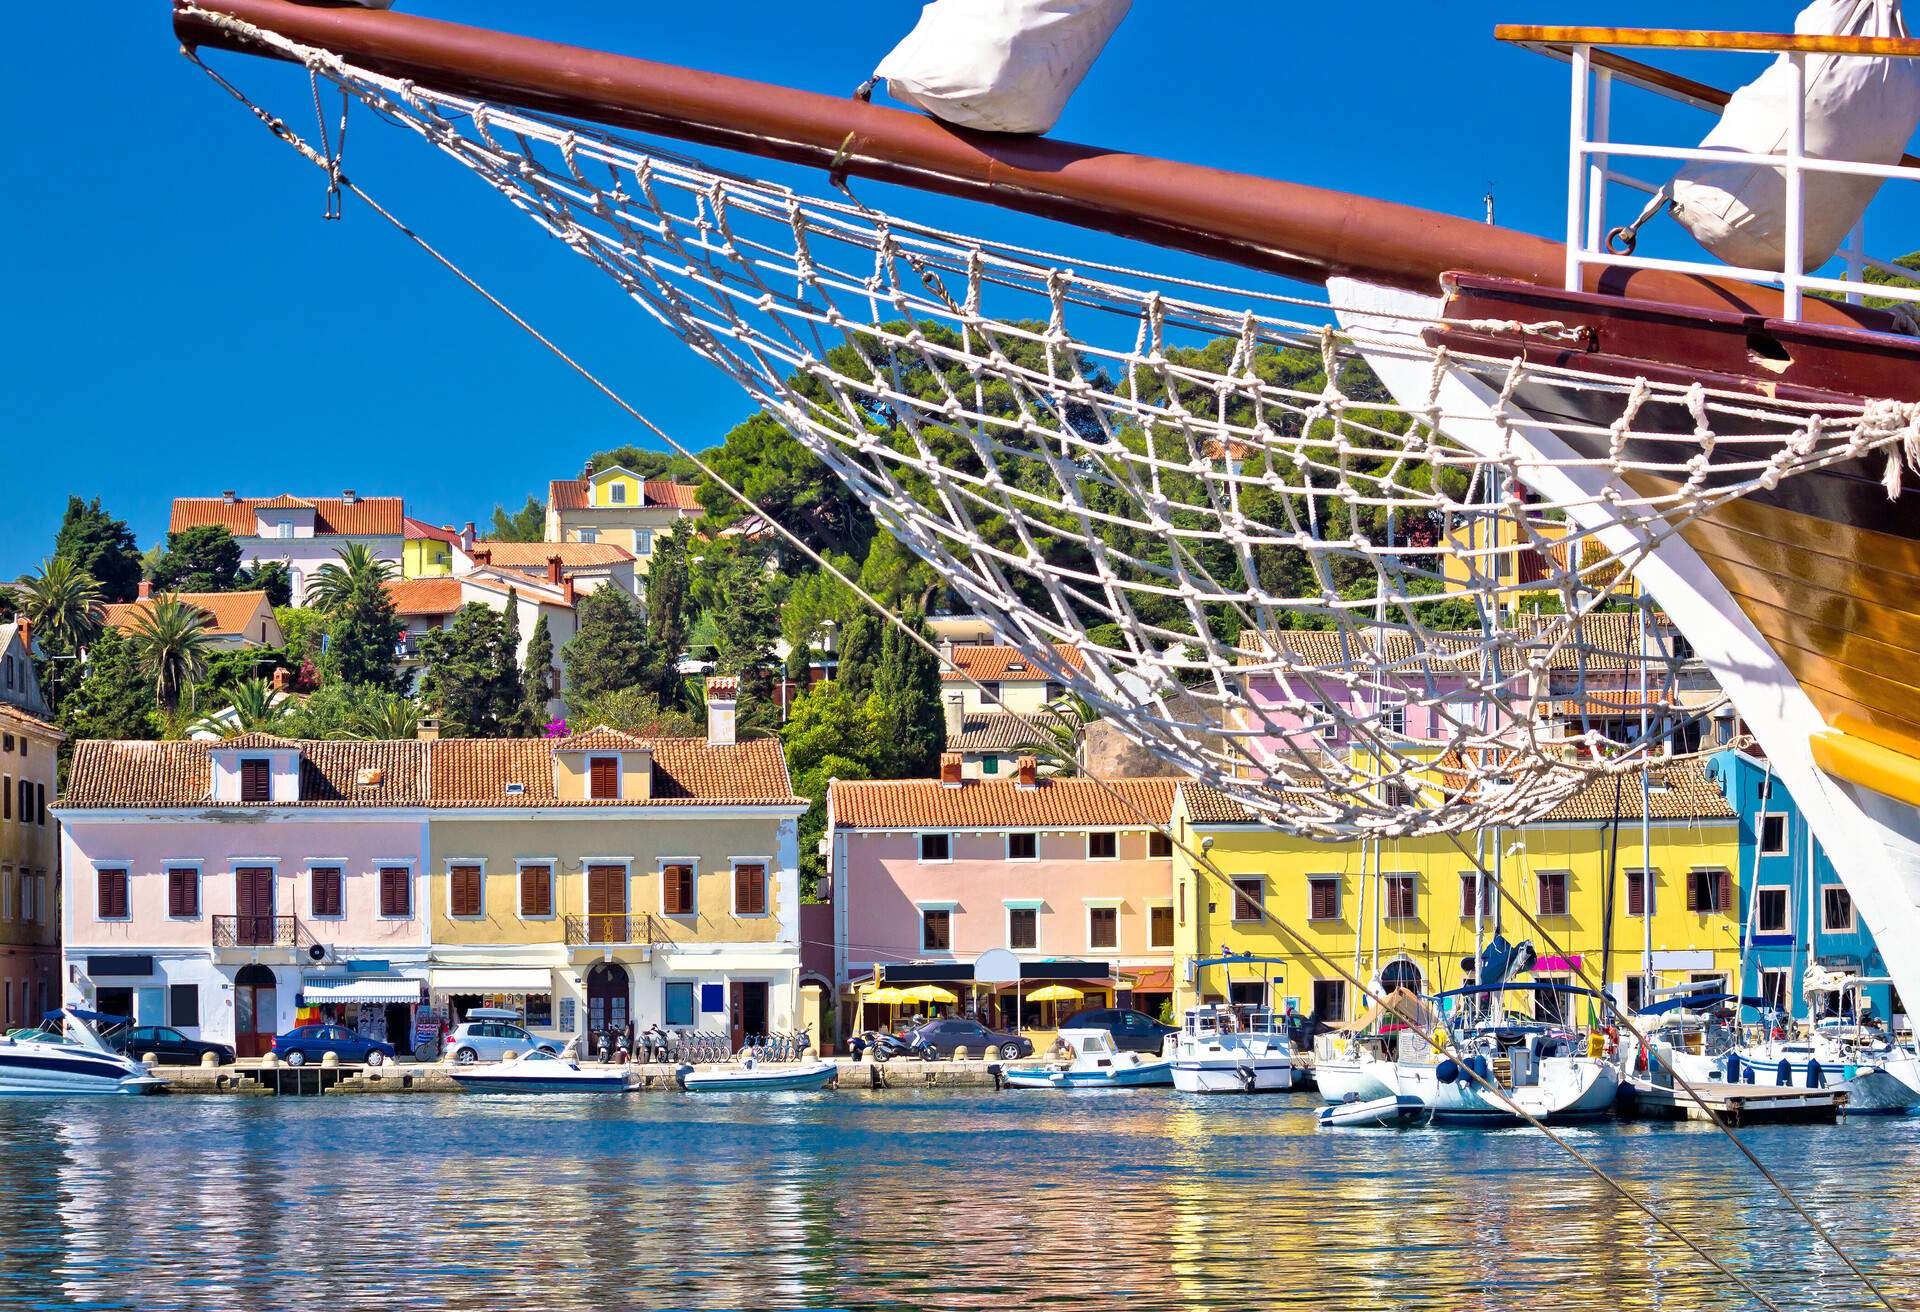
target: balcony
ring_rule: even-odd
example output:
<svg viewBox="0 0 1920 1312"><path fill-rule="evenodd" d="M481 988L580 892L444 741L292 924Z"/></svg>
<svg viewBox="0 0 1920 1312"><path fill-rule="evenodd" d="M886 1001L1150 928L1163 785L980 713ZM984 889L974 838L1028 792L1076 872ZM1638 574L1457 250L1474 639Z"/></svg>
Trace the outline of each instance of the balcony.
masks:
<svg viewBox="0 0 1920 1312"><path fill-rule="evenodd" d="M565 916L565 944L570 947L595 947L628 944L655 945L666 941L655 918L648 913L617 913L613 914L571 915Z"/></svg>
<svg viewBox="0 0 1920 1312"><path fill-rule="evenodd" d="M297 950L311 947L316 941L297 916L217 916L212 917L212 946L217 949L278 947Z"/></svg>

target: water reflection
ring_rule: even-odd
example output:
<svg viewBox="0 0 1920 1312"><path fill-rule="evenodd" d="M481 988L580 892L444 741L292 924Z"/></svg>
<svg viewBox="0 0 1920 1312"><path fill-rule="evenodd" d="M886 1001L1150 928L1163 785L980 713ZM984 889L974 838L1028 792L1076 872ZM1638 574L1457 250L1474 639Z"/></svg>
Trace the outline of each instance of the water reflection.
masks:
<svg viewBox="0 0 1920 1312"><path fill-rule="evenodd" d="M508 1308L1088 1307L1250 1309L1276 1306L1675 1309L1744 1306L1742 1296L1535 1133L1318 1133L1304 1099L1199 1100L1148 1092L1069 1098L1046 1094L791 1095L572 1102L446 1097L0 1103L0 1306L121 1308L385 1307ZM1611 1126L1568 1132L1578 1146L1787 1307L1865 1307L1871 1300L1722 1139L1704 1128ZM1746 1137L1897 1296L1920 1297L1910 1250L1920 1206L1920 1121L1856 1120L1834 1128L1750 1130Z"/></svg>

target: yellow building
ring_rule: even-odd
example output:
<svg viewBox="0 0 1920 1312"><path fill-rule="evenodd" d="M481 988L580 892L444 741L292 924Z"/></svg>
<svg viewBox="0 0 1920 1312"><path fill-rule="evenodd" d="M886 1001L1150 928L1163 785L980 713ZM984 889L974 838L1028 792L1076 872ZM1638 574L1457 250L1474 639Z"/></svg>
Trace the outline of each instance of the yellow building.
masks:
<svg viewBox="0 0 1920 1312"><path fill-rule="evenodd" d="M0 625L0 1026L28 1025L60 1000L59 959L60 901L59 828L47 808L57 797L57 751L65 735L50 722L51 710L41 692L30 653L28 627L23 624Z"/></svg>
<svg viewBox="0 0 1920 1312"><path fill-rule="evenodd" d="M655 536L667 533L682 520L698 518L703 512L694 486L662 480L647 480L621 466L610 466L585 478L550 481L545 537L550 542L612 543L633 553L637 574L644 576L650 567Z"/></svg>
<svg viewBox="0 0 1920 1312"><path fill-rule="evenodd" d="M458 531L450 526L437 527L409 516L404 519L404 536L402 546L402 577L408 579L448 577L455 571L455 552L471 550L475 540L475 528L471 521Z"/></svg>
<svg viewBox="0 0 1920 1312"><path fill-rule="evenodd" d="M479 1005L507 1005L523 1011L532 1030L563 1037L650 1026L730 1032L736 1047L745 1035L795 1029L799 1012L799 904L797 822L807 803L794 796L779 741L734 742L732 680L711 680L708 695L710 731L706 739L642 738L601 728L558 739L444 740L433 744L429 818L432 1002L456 1017Z"/></svg>
<svg viewBox="0 0 1920 1312"><path fill-rule="evenodd" d="M1656 988L1712 977L1737 978L1739 955L1738 827L1734 811L1697 765L1669 769L1648 795L1650 860L1643 859L1640 790L1631 783L1617 791L1611 781L1598 781L1538 823L1473 836L1323 843L1278 833L1215 789L1183 783L1173 810L1177 1008L1217 999L1295 1007L1327 1019L1353 1018L1366 1008L1341 973L1342 969L1375 988L1403 985L1429 993L1458 986L1480 936L1533 941L1541 959L1532 978L1603 983L1630 1006L1640 1006L1647 941ZM1192 962L1228 951L1286 958L1268 981L1256 967L1194 969ZM1537 930L1508 903L1508 894L1540 922ZM1480 890L1477 862L1491 877Z"/></svg>

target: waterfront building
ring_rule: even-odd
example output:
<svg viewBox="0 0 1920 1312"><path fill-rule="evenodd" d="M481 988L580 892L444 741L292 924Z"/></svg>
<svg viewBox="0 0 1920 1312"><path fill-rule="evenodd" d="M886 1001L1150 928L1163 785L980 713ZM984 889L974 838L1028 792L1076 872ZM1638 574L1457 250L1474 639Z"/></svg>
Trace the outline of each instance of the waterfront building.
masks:
<svg viewBox="0 0 1920 1312"><path fill-rule="evenodd" d="M549 542L606 543L624 548L634 556L636 573L643 578L650 567L655 537L671 531L680 521L699 518L703 512L694 486L662 480L648 480L622 467L612 466L582 478L550 481L545 536Z"/></svg>
<svg viewBox="0 0 1920 1312"><path fill-rule="evenodd" d="M403 521L404 529L402 577L408 579L446 577L454 573L455 552L468 550L475 541L475 526L471 520L458 531L451 526L435 526L407 515Z"/></svg>
<svg viewBox="0 0 1920 1312"><path fill-rule="evenodd" d="M1131 1005L1156 1014L1171 997L1174 942L1171 850L1165 833L1176 785L1172 779L1105 781L1040 776L1030 756L1006 779L966 778L950 756L937 780L835 782L829 787L827 845L835 926L835 981L842 994L844 1024L852 1024L859 993L881 968L888 984L942 986L995 1023L1039 1024L1043 1011L1025 995L1051 982L1080 992L1082 1006ZM979 975L975 966L987 953L1018 967Z"/></svg>
<svg viewBox="0 0 1920 1312"><path fill-rule="evenodd" d="M1532 978L1570 980L1583 968L1629 1006L1642 1005L1648 941L1655 988L1707 979L1734 980L1739 970L1740 832L1734 810L1698 765L1680 765L1656 774L1649 792L1643 856L1641 789L1632 781L1597 780L1537 823L1454 839L1448 836L1323 843L1280 833L1219 791L1186 781L1175 800L1173 877L1177 1007L1213 1000L1291 1008L1331 1021L1355 1017L1365 1007L1329 961L1379 987L1434 992L1459 985L1479 935L1534 940L1541 959ZM1193 961L1230 951L1285 958L1282 968L1194 968ZM1552 943L1515 913L1496 889L1505 889L1538 919ZM1492 876L1483 887L1475 861Z"/></svg>
<svg viewBox="0 0 1920 1312"><path fill-rule="evenodd" d="M243 565L278 560L289 567L293 604L303 605L315 571L337 561L350 544L363 544L378 558L401 570L406 529L403 502L399 497L363 497L349 489L337 497L308 498L285 494L269 498L240 497L230 490L212 498L176 498L171 507L170 532L213 525L226 528L240 546Z"/></svg>
<svg viewBox="0 0 1920 1312"><path fill-rule="evenodd" d="M1842 1000L1831 994L1815 995L1811 1009L1802 985L1807 966L1885 980L1886 963L1850 894L1786 785L1775 775L1766 759L1732 748L1715 755L1707 765L1738 814L1743 955L1742 993L1770 1000L1799 1020L1834 1011ZM1888 982L1863 987L1871 1015L1905 1029L1899 997Z"/></svg>
<svg viewBox="0 0 1920 1312"><path fill-rule="evenodd" d="M65 736L51 721L51 709L40 688L31 654L29 626L23 623L0 624L0 1025L13 1026L34 1023L59 997L59 912L61 876L57 825L48 810L57 788L57 751Z"/></svg>
<svg viewBox="0 0 1920 1312"><path fill-rule="evenodd" d="M279 648L285 641L266 592L257 590L220 593L187 592L166 594L178 601L198 608L206 618L205 637L215 650L243 648ZM131 635L138 630L141 615L151 612L154 595L151 582L143 579L138 586L138 598L131 603L109 603L102 608L104 624Z"/></svg>
<svg viewBox="0 0 1920 1312"><path fill-rule="evenodd" d="M433 745L431 801L433 1001L452 1020L476 1005L507 1005L523 1011L532 1030L562 1037L659 1024L672 1028L728 1031L736 1047L747 1035L794 1029L799 1014L800 927L797 822L807 803L794 795L778 739L734 740L736 680L708 680L709 733L705 738L641 738L600 727L563 738L486 741L443 740Z"/></svg>

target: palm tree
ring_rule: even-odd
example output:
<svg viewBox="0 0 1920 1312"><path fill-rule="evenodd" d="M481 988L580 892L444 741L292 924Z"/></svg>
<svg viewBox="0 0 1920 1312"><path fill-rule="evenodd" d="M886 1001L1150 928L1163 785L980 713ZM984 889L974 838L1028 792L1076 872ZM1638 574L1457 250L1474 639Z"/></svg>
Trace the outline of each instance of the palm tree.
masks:
<svg viewBox="0 0 1920 1312"><path fill-rule="evenodd" d="M1076 695L1068 695L1046 705L1028 721L1029 726L1039 730L1044 737L1031 748L1037 764L1057 777L1075 777L1084 771L1085 726L1100 718L1090 705Z"/></svg>
<svg viewBox="0 0 1920 1312"><path fill-rule="evenodd" d="M346 739L396 740L417 738L419 730L419 706L410 698L389 694L356 710L337 737Z"/></svg>
<svg viewBox="0 0 1920 1312"><path fill-rule="evenodd" d="M104 594L98 583L70 559L54 557L43 562L37 574L25 577L20 584L21 609L40 635L75 653L92 641L100 632Z"/></svg>
<svg viewBox="0 0 1920 1312"><path fill-rule="evenodd" d="M326 614L331 614L342 607L357 591L380 588L393 574L393 564L378 557L364 544L354 543L339 551L340 563L328 563L317 570L308 585L305 598L306 604Z"/></svg>
<svg viewBox="0 0 1920 1312"><path fill-rule="evenodd" d="M189 733L204 733L216 738L225 739L252 732L276 732L286 717L285 696L276 691L268 679L251 678L237 682L229 692L229 706L224 712L204 714L190 726Z"/></svg>
<svg viewBox="0 0 1920 1312"><path fill-rule="evenodd" d="M132 638L137 656L154 681L157 700L168 713L177 709L183 695L189 694L206 673L206 654L211 646L208 615L199 608L170 595L158 595L151 599L151 605L137 611Z"/></svg>

